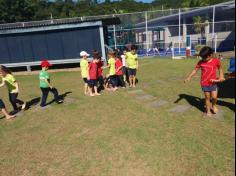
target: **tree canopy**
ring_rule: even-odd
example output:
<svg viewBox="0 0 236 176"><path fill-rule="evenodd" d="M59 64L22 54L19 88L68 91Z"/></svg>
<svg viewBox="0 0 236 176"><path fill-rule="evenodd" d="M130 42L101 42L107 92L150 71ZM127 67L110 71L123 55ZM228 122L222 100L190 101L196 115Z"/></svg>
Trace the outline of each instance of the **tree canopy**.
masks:
<svg viewBox="0 0 236 176"><path fill-rule="evenodd" d="M109 14L120 13L125 13L141 11L156 10L164 8L169 8L192 7L210 5L229 0L156 0L152 3L145 3L137 2L134 0L124 0L112 2L111 0L106 0L102 3L99 3L99 0L80 0L77 2L70 0L57 0L53 1L45 0L0 0L0 23L9 23L25 21L40 20L44 20L52 18L50 17L57 18L74 17L89 16L93 16Z"/></svg>

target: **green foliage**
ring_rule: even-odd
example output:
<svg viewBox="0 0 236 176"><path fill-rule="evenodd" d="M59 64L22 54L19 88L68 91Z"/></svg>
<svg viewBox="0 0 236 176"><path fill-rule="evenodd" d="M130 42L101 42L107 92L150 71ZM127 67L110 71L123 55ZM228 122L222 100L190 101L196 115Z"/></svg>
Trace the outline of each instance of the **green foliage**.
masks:
<svg viewBox="0 0 236 176"><path fill-rule="evenodd" d="M152 3L149 4L145 3L137 2L134 0L129 0L115 1L107 0L103 3L99 3L99 0L80 0L77 2L70 0L58 0L54 1L42 0L0 0L0 23L7 23L24 21L39 20L43 20L50 19L51 15L55 18L75 17L82 16L92 16L110 14L116 14L133 12L142 11L155 10L163 8L171 8L190 7L210 5L224 1L229 1L227 0L165 0L156 0Z"/></svg>

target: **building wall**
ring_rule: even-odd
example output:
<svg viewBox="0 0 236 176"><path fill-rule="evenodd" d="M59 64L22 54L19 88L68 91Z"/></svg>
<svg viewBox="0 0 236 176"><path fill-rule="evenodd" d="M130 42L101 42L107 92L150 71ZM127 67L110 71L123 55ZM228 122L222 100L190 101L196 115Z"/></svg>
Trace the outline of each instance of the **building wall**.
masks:
<svg viewBox="0 0 236 176"><path fill-rule="evenodd" d="M102 50L101 43L99 27L91 27L59 30L49 31L36 32L32 33L24 33L4 35L0 35L0 64L28 62L34 62L42 60L44 58L51 60L55 60L76 59L80 57L79 55L80 51L85 50L91 53L95 49Z"/></svg>

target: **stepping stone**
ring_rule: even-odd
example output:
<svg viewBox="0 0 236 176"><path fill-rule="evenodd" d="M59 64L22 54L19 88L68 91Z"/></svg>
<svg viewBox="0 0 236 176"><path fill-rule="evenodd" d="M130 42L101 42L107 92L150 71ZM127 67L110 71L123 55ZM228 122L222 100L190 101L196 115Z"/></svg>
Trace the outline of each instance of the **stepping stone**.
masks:
<svg viewBox="0 0 236 176"><path fill-rule="evenodd" d="M224 111L223 110L219 110L217 114L214 115L214 118L219 120L223 120L224 118Z"/></svg>
<svg viewBox="0 0 236 176"><path fill-rule="evenodd" d="M154 96L150 95L144 95L136 97L137 100L142 101L147 101L156 99Z"/></svg>
<svg viewBox="0 0 236 176"><path fill-rule="evenodd" d="M74 98L67 98L64 100L64 104L67 105L73 104L77 102L78 101Z"/></svg>
<svg viewBox="0 0 236 176"><path fill-rule="evenodd" d="M150 85L146 83L144 83L140 85L144 88L150 88Z"/></svg>
<svg viewBox="0 0 236 176"><path fill-rule="evenodd" d="M193 106L185 105L177 105L177 106L169 110L169 112L178 113L184 113L191 109L192 107Z"/></svg>
<svg viewBox="0 0 236 176"><path fill-rule="evenodd" d="M35 106L35 107L31 109L34 111L41 111L51 108L51 105L47 105L46 107L42 107L38 105L39 106Z"/></svg>
<svg viewBox="0 0 236 176"><path fill-rule="evenodd" d="M145 92L141 89L137 89L139 90L133 90L127 92L130 94L141 94Z"/></svg>
<svg viewBox="0 0 236 176"><path fill-rule="evenodd" d="M163 106L169 103L167 102L169 101L162 100L158 100L153 102L147 105L150 107L153 108L158 108Z"/></svg>
<svg viewBox="0 0 236 176"><path fill-rule="evenodd" d="M156 83L159 84L165 84L166 82L161 80L157 80Z"/></svg>

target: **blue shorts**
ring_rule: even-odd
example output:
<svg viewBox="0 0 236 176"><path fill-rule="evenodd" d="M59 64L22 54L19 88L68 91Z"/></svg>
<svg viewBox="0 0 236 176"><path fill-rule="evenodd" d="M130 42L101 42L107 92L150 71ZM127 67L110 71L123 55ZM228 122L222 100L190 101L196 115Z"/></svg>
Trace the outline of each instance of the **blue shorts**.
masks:
<svg viewBox="0 0 236 176"><path fill-rule="evenodd" d="M92 88L96 86L97 88L97 82L99 81L95 80L89 80L87 81L89 86L90 87Z"/></svg>
<svg viewBox="0 0 236 176"><path fill-rule="evenodd" d="M4 103L0 98L0 109L5 109L5 104Z"/></svg>
<svg viewBox="0 0 236 176"><path fill-rule="evenodd" d="M132 76L136 76L137 70L138 69L134 69L128 68L128 73L129 77Z"/></svg>
<svg viewBox="0 0 236 176"><path fill-rule="evenodd" d="M204 92L213 92L218 90L218 89L217 85L212 85L214 86L202 86L203 93Z"/></svg>

